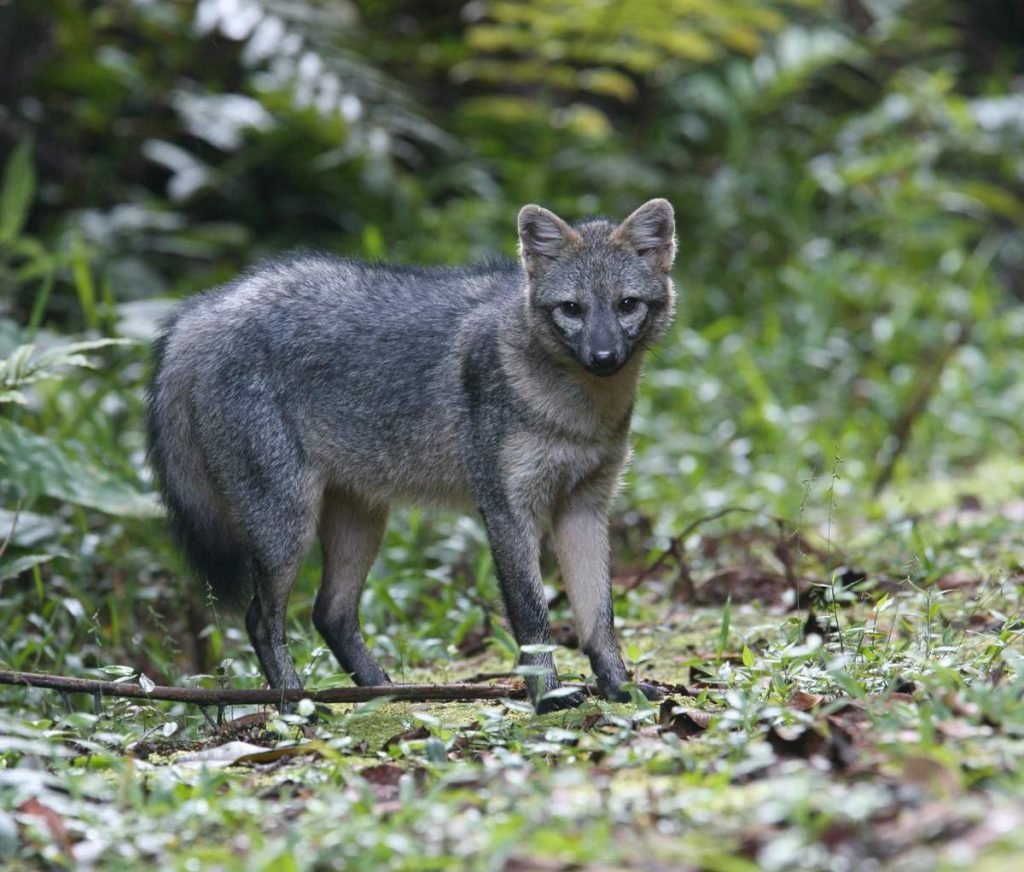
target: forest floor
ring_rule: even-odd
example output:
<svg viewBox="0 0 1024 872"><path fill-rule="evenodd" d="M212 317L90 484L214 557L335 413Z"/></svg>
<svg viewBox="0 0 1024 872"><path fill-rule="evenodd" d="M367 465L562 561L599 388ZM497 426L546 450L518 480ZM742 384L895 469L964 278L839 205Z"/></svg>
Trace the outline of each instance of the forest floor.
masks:
<svg viewBox="0 0 1024 872"><path fill-rule="evenodd" d="M694 530L664 553L616 577L623 648L636 676L676 686L665 702L614 704L595 699L576 709L537 717L523 701L441 704L384 702L323 708L314 718L255 708L227 709L219 726L194 708L105 699L97 716L80 696L66 712L53 692L9 690L0 720L1 785L9 801L0 812L0 857L38 867L274 868L592 870L949 868L1012 869L1024 858L1024 664L1020 561L1024 506L1010 502L992 509L961 493L956 504L897 524L867 523L849 536L871 543L872 560L863 566L821 542L786 534L770 522L740 520L720 532ZM467 634L457 655L404 670L402 681L458 681L511 668L511 655L491 635ZM587 675L570 624L558 622L556 660L569 681ZM893 563L910 536L924 567ZM497 679L513 690L522 678Z"/></svg>

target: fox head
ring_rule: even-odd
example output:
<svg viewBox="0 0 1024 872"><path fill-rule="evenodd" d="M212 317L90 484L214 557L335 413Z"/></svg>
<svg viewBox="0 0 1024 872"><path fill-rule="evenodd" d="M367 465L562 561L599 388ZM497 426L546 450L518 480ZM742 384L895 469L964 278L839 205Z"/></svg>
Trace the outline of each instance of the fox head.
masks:
<svg viewBox="0 0 1024 872"><path fill-rule="evenodd" d="M669 274L675 255L674 215L671 205L664 199L653 199L642 206L617 226L606 220L593 220L572 227L552 212L534 204L523 207L518 216L519 251L527 279L527 304L533 335L554 355L572 359L595 376L612 376L635 354L661 339L670 324L674 313L674 294Z"/></svg>

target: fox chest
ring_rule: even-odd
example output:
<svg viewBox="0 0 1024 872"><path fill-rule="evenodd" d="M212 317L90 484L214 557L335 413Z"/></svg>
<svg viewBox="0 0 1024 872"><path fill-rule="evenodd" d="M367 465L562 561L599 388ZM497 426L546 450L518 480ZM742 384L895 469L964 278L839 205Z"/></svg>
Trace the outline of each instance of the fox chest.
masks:
<svg viewBox="0 0 1024 872"><path fill-rule="evenodd" d="M623 463L627 447L625 443L609 444L580 442L527 433L521 433L507 438L502 447L500 458L500 470L503 488L513 505L539 520L547 520L557 505L564 497L597 480L614 482L616 473Z"/></svg>

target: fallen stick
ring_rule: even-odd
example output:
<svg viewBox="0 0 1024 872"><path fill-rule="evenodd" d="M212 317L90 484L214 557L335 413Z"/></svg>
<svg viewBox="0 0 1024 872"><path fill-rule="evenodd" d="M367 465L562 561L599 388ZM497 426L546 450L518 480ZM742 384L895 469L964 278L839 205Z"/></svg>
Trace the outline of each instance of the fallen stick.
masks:
<svg viewBox="0 0 1024 872"><path fill-rule="evenodd" d="M320 703L361 703L384 697L402 701L458 701L495 700L505 698L521 699L526 697L525 688L474 684L437 685L433 684L402 684L367 687L344 687L319 690L289 689L218 689L154 686L148 689L139 684L78 678L46 674L0 670L0 684L33 688L53 689L65 693L84 693L99 697L117 697L182 702L204 705L273 704L307 699Z"/></svg>

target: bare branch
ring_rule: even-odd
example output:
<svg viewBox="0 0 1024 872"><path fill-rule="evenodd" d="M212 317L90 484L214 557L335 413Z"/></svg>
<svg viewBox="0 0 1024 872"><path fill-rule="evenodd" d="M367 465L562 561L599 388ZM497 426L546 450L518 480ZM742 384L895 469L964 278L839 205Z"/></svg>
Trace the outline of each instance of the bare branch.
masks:
<svg viewBox="0 0 1024 872"><path fill-rule="evenodd" d="M156 686L148 690L137 684L77 678L45 674L0 670L0 684L57 690L63 693L85 693L101 697L117 697L182 702L203 705L274 704L305 699L321 703L359 703L381 698L405 701L457 701L496 700L504 698L521 699L527 697L524 686L493 686L477 684L456 684L446 685L420 684L365 687L344 687L315 691L300 689L217 689Z"/></svg>

